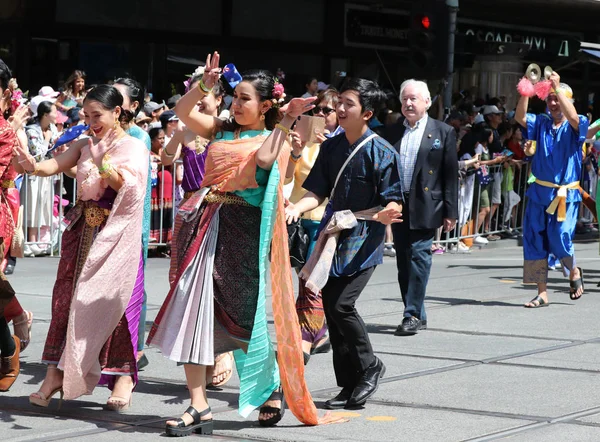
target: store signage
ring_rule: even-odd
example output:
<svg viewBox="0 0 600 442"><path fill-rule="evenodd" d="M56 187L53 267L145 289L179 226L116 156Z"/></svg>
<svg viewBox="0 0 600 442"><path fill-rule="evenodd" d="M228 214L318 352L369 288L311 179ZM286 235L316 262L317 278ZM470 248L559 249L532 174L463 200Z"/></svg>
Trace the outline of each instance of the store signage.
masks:
<svg viewBox="0 0 600 442"><path fill-rule="evenodd" d="M374 10L370 8L359 5L354 5L346 4L345 17L345 45L347 46L406 51L409 44L409 38L410 16L408 11L393 10L385 9Z"/></svg>
<svg viewBox="0 0 600 442"><path fill-rule="evenodd" d="M567 58L576 55L580 46L580 40L571 35L564 35L551 31L546 32L540 31L530 31L526 29L520 30L515 30L487 25L471 24L459 24L459 32L464 33L464 35L474 37L478 42L511 43L517 43L526 44L529 48L528 55L532 57L539 56L558 58L561 57Z"/></svg>

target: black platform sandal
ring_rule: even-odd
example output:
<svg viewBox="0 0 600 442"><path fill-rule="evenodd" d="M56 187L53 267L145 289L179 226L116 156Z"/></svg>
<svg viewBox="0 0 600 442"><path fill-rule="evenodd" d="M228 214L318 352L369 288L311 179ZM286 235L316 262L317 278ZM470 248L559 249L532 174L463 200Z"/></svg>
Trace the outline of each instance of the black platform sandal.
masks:
<svg viewBox="0 0 600 442"><path fill-rule="evenodd" d="M274 391L269 398L268 401L279 400L282 402L280 408L269 406L262 406L259 411L260 414L275 414L271 418L263 420L258 419L260 426L266 427L270 427L274 426L281 421L284 415L285 411L285 407L286 403L282 388L280 387L279 389Z"/></svg>
<svg viewBox="0 0 600 442"><path fill-rule="evenodd" d="M187 426L181 417L173 420L178 423L176 426L166 424L166 435L169 436L179 437L188 436L194 432L198 434L210 435L213 434L213 419L201 420L201 418L211 413L211 408L209 407L200 413L191 405L185 412L193 418L193 422Z"/></svg>

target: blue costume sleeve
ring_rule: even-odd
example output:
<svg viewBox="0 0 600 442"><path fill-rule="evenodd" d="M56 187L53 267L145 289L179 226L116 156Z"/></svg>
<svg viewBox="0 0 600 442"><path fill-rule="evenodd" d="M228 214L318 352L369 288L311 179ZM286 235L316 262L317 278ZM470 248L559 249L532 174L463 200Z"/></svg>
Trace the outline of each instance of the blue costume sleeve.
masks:
<svg viewBox="0 0 600 442"><path fill-rule="evenodd" d="M587 138L587 132L590 124L588 118L584 116L580 115L579 114L579 119L578 140L578 144L579 148L580 148Z"/></svg>
<svg viewBox="0 0 600 442"><path fill-rule="evenodd" d="M537 114L532 114L528 113L526 116L526 125L525 129L526 133L524 134L526 139L531 140L537 140L537 136L539 131L539 123L540 119Z"/></svg>

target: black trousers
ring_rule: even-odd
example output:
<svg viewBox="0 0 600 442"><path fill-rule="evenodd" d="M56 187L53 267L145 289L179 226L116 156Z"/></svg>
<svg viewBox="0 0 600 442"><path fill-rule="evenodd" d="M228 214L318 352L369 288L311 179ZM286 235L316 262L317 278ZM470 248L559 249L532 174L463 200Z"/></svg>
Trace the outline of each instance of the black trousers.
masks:
<svg viewBox="0 0 600 442"><path fill-rule="evenodd" d="M366 327L355 307L356 301L368 282L374 271L375 266L346 277L330 277L322 292L323 302L333 353L333 363L338 386L351 388L355 387L361 374L374 362L375 358Z"/></svg>

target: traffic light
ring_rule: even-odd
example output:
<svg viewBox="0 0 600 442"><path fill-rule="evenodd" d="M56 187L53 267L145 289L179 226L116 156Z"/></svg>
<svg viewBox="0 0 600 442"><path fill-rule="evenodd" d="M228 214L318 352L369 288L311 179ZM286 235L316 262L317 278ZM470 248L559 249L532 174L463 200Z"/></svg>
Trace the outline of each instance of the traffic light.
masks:
<svg viewBox="0 0 600 442"><path fill-rule="evenodd" d="M435 36L432 30L432 19L426 12L417 12L412 15L411 24L411 30L409 35L410 43L411 61L416 68L421 69L426 69L430 68L434 60Z"/></svg>
<svg viewBox="0 0 600 442"><path fill-rule="evenodd" d="M447 64L448 28L448 9L443 2L432 0L420 0L413 8L411 12L411 21L409 33L409 58L413 69L417 71L420 76L426 77L444 76Z"/></svg>

